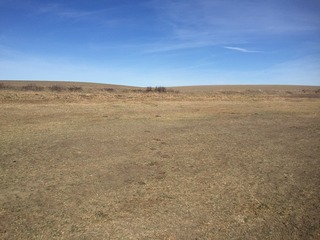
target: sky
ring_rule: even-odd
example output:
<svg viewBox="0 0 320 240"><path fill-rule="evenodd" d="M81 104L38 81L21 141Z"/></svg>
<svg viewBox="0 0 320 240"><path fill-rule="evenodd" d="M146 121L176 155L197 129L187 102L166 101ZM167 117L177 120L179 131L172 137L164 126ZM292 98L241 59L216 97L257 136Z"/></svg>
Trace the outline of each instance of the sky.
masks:
<svg viewBox="0 0 320 240"><path fill-rule="evenodd" d="M320 0L132 0L51 0L0 0L0 80L50 80L92 82L139 86L221 85L226 84L265 84L320 85Z"/></svg>

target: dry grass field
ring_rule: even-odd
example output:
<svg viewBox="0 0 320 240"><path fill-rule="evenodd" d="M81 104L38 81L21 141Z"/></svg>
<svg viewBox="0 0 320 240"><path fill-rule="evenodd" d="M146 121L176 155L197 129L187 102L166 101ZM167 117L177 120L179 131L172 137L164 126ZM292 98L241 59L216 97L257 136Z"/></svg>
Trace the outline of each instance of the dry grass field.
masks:
<svg viewBox="0 0 320 240"><path fill-rule="evenodd" d="M0 90L0 176L1 182L0 207L0 239L165 239L169 240L234 239L320 239L320 87L286 86L229 86L174 88L165 93L147 92L143 89L119 86L72 83L53 83L38 82L32 87L23 88L25 82L2 82ZM49 88L55 84L60 84L63 90ZM78 89L67 89L75 86L82 87Z"/></svg>

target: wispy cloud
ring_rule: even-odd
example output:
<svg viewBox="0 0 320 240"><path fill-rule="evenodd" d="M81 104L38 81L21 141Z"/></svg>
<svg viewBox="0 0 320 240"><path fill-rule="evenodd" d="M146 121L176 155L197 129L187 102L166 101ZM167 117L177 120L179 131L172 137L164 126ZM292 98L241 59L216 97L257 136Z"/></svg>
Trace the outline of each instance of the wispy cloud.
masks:
<svg viewBox="0 0 320 240"><path fill-rule="evenodd" d="M226 46L223 47L226 49L227 49L240 52L247 53L260 53L261 51L248 50L248 49L236 47Z"/></svg>
<svg viewBox="0 0 320 240"><path fill-rule="evenodd" d="M96 18L98 14L102 13L105 11L103 10L99 10L93 11L74 9L68 8L65 6L61 4L54 3L50 3L48 4L42 4L36 8L37 13L40 14L46 14L56 16L62 18L76 20L86 20L94 18Z"/></svg>
<svg viewBox="0 0 320 240"><path fill-rule="evenodd" d="M190 42L187 41L183 42L178 42L180 43L170 42L158 44L153 44L145 45L145 48L144 53L156 53L167 52L172 51L189 49L207 47L216 45L216 43L207 41L194 41Z"/></svg>
<svg viewBox="0 0 320 240"><path fill-rule="evenodd" d="M171 37L178 42L180 41L199 42L209 42L213 41L224 45L229 44L236 44L253 41L270 36L288 35L301 34L320 31L319 24L320 20L320 16L315 9L310 9L310 3L308 7L300 8L298 4L287 4L291 2L285 0L284 2L274 1L254 1L244 0L240 3L236 0L223 1L217 0L203 0L199 1L185 0L168 1L166 0L153 0L153 8L159 14L160 18L167 26ZM319 4L313 3L319 7Z"/></svg>
<svg viewBox="0 0 320 240"><path fill-rule="evenodd" d="M100 27L113 27L122 26L128 24L129 20L122 16L113 16L109 14L110 8L105 8L90 10L74 7L70 7L64 4L60 3L48 3L38 4L34 3L33 8L35 14L44 16L58 20L75 22L84 23L84 22L94 24Z"/></svg>

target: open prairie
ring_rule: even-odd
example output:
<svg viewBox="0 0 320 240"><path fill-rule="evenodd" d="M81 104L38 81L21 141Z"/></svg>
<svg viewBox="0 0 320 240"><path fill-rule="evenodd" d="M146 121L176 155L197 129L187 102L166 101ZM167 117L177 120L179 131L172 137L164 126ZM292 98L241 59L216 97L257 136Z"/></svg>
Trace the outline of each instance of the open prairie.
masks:
<svg viewBox="0 0 320 240"><path fill-rule="evenodd" d="M54 83L59 85L52 89L52 83L36 82L24 88L25 82L3 82L0 89L0 175L1 183L0 206L0 239L166 239L170 240L227 239L320 239L320 87L286 86L230 86L174 88L162 93L133 87L71 83Z"/></svg>

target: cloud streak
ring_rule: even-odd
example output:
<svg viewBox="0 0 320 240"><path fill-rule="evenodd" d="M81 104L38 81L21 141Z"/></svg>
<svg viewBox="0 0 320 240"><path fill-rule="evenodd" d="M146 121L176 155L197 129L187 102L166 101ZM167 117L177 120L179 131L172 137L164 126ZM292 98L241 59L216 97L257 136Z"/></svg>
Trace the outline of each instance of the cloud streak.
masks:
<svg viewBox="0 0 320 240"><path fill-rule="evenodd" d="M320 8L320 4L314 3L315 9L300 8L298 4L292 4L286 0L282 2L276 1L254 1L244 0L240 3L236 0L221 1L217 0L202 0L198 1L186 0L167 1L165 0L153 0L153 7L163 21L171 32L171 38L177 41L202 42L207 42L214 41L224 45L227 44L237 44L255 41L268 37L300 34L320 31L318 24L320 21L320 15L317 14L316 7Z"/></svg>
<svg viewBox="0 0 320 240"><path fill-rule="evenodd" d="M31 6L34 11L34 14L46 17L53 18L54 20L71 22L78 23L89 23L99 27L119 27L128 24L129 20L122 16L114 16L109 13L116 9L104 7L99 9L89 10L82 8L73 7L75 6L70 7L63 3L47 3L39 4L33 3L35 4Z"/></svg>
<svg viewBox="0 0 320 240"><path fill-rule="evenodd" d="M226 46L223 47L226 49L231 50L244 53L260 53L261 51L248 50L248 49L236 47Z"/></svg>
<svg viewBox="0 0 320 240"><path fill-rule="evenodd" d="M217 45L213 42L205 42L207 41L199 42L196 41L192 42L186 42L188 41L184 42L174 43L171 42L159 44L150 44L145 46L146 50L145 49L144 53L160 53L173 51L190 49L206 47L211 46Z"/></svg>
<svg viewBox="0 0 320 240"><path fill-rule="evenodd" d="M38 14L48 14L54 16L56 16L62 18L75 20L79 21L82 20L91 20L96 18L98 14L102 13L106 10L98 10L92 11L73 9L67 8L61 4L54 3L51 3L47 4L43 4L36 8L38 10L36 10Z"/></svg>

